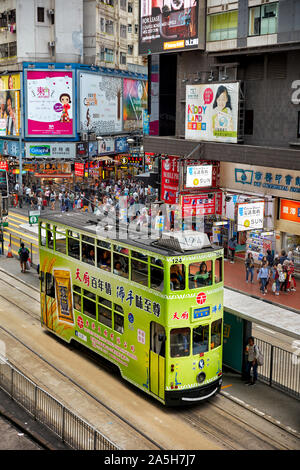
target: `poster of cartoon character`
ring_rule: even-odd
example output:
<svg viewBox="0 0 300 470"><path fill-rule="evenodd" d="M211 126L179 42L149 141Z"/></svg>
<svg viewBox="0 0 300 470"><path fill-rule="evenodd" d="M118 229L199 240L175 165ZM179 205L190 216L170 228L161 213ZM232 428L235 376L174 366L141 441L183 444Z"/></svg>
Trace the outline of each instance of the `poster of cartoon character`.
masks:
<svg viewBox="0 0 300 470"><path fill-rule="evenodd" d="M43 136L54 137L61 136L72 137L74 134L74 124L72 100L73 94L73 71L49 70L27 70L26 91L26 109L27 113L26 126L26 132L27 136Z"/></svg>

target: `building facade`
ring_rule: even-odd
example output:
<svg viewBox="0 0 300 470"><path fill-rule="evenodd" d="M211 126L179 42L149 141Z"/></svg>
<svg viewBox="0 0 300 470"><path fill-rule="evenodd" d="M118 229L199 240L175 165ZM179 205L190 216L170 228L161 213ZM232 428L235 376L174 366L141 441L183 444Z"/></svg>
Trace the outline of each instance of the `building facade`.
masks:
<svg viewBox="0 0 300 470"><path fill-rule="evenodd" d="M234 199L237 204L261 199L265 203L262 233L272 230L274 251L295 249L300 243L300 213L298 206L300 199L300 127L300 3L292 0L241 0L237 1L211 0L204 2L199 0L199 11L205 11L206 33L199 27L199 44L205 44L200 48L185 49L169 54L172 44L168 43L168 51L150 57L149 71L151 96L150 113L150 136L145 138L144 147L146 152L176 156L182 159L189 158L220 162L220 187L224 190L223 216L231 219L231 232L241 236L244 248L249 247L245 235L250 235L250 230L237 230L237 207L230 207ZM216 96L214 90L227 88L231 90L236 83L239 87L237 108L235 112L236 138L234 143L229 139L207 138L202 126L205 107L213 106ZM197 106L198 115L190 115L191 93L195 93L202 85L207 94L202 107ZM199 130L193 134L187 131L193 127ZM226 104L228 113L233 112L233 107ZM165 75L165 69L172 70L172 74Z"/></svg>

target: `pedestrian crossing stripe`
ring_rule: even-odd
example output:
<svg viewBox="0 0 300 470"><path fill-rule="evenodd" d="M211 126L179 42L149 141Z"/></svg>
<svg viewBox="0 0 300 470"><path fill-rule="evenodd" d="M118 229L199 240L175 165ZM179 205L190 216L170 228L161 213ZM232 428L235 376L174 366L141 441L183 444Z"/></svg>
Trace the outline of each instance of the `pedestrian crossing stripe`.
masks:
<svg viewBox="0 0 300 470"><path fill-rule="evenodd" d="M12 241L10 242L10 239L5 237L4 236L4 240L7 242L12 244L10 245L16 245L14 246L20 247L20 243L19 243ZM32 250L33 255L34 254L38 254L38 251L34 250ZM26 243L29 243L25 241L25 245L26 247Z"/></svg>
<svg viewBox="0 0 300 470"><path fill-rule="evenodd" d="M9 211L8 216L9 217L11 216L16 218L19 219L28 221L28 216L24 216L13 212Z"/></svg>
<svg viewBox="0 0 300 470"><path fill-rule="evenodd" d="M31 235L26 234L23 232L18 231L11 228L7 229L11 232L15 233L22 236L23 237L30 238L28 239L33 240L37 242L38 242L38 238L36 235L35 237ZM6 231L5 229L5 233L9 233Z"/></svg>

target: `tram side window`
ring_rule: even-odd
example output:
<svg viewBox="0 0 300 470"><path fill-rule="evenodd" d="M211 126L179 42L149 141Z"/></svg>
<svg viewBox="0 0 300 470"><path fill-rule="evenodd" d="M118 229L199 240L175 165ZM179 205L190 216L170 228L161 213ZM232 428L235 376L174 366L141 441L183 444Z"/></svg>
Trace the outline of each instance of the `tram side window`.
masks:
<svg viewBox="0 0 300 470"><path fill-rule="evenodd" d="M55 298L55 293L54 276L50 273L46 273L46 295L50 297Z"/></svg>
<svg viewBox="0 0 300 470"><path fill-rule="evenodd" d="M223 282L222 281L223 278L222 273L222 258L217 258L215 261L215 283Z"/></svg>
<svg viewBox="0 0 300 470"><path fill-rule="evenodd" d="M117 304L114 304L114 330L119 333L122 334L123 334L124 330L124 312L122 307Z"/></svg>
<svg viewBox="0 0 300 470"><path fill-rule="evenodd" d="M217 320L211 323L211 349L214 349L221 345L222 324L222 319L221 318Z"/></svg>
<svg viewBox="0 0 300 470"><path fill-rule="evenodd" d="M202 353L207 352L209 348L209 325L201 325L193 329L193 355L199 354Z"/></svg>
<svg viewBox="0 0 300 470"><path fill-rule="evenodd" d="M170 268L170 289L173 290L184 290L185 288L185 265L181 264L172 264Z"/></svg>
<svg viewBox="0 0 300 470"><path fill-rule="evenodd" d="M189 265L189 288L192 289L212 285L212 262L210 261L203 262L199 262L193 263Z"/></svg>
<svg viewBox="0 0 300 470"><path fill-rule="evenodd" d="M55 235L55 250L61 253L66 254L66 232L63 228L57 227L56 226Z"/></svg>
<svg viewBox="0 0 300 470"><path fill-rule="evenodd" d="M40 245L42 246L46 246L46 238L47 234L46 232L46 228L45 224L42 224L41 222L40 226L40 230L39 234L40 238Z"/></svg>
<svg viewBox="0 0 300 470"><path fill-rule="evenodd" d="M112 311L109 309L98 303L98 321L104 325L105 325L110 328L112 328Z"/></svg>
<svg viewBox="0 0 300 470"><path fill-rule="evenodd" d="M97 266L100 268L110 272L111 270L111 252L105 249L104 249L97 247Z"/></svg>
<svg viewBox="0 0 300 470"><path fill-rule="evenodd" d="M170 333L170 353L171 357L180 357L189 356L190 346L190 328L179 328L177 329L172 329Z"/></svg>
<svg viewBox="0 0 300 470"><path fill-rule="evenodd" d="M161 268L150 265L150 286L151 288L162 292L164 289L164 270Z"/></svg>
<svg viewBox="0 0 300 470"><path fill-rule="evenodd" d="M47 246L48 248L53 249L53 226L49 224L46 224L46 232Z"/></svg>
<svg viewBox="0 0 300 470"><path fill-rule="evenodd" d="M94 239L90 237L83 235L82 238L82 261L89 264L94 265L95 263L95 254Z"/></svg>
<svg viewBox="0 0 300 470"><path fill-rule="evenodd" d="M41 284L41 292L44 293L45 291L45 273L42 271L40 271L40 273L39 278L41 282L40 286Z"/></svg>
<svg viewBox="0 0 300 470"><path fill-rule="evenodd" d="M129 253L129 250L125 248L116 246L114 247L113 262L114 262L113 269L113 273L120 276L128 278L128 256L124 256ZM121 250L122 254L120 252Z"/></svg>
<svg viewBox="0 0 300 470"><path fill-rule="evenodd" d="M94 319L96 319L96 295L88 291L84 290L82 299L83 305L83 313L88 316Z"/></svg>
<svg viewBox="0 0 300 470"><path fill-rule="evenodd" d="M81 298L81 294L77 293L78 292L73 291L73 307L77 310L81 312L81 307L82 303Z"/></svg>
<svg viewBox="0 0 300 470"><path fill-rule="evenodd" d="M139 283L145 286L148 286L148 263L143 262L139 260L136 260L132 258L131 261L131 280Z"/></svg>
<svg viewBox="0 0 300 470"><path fill-rule="evenodd" d="M80 259L80 245L79 234L75 232L71 231L68 231L68 256L72 257L76 259Z"/></svg>

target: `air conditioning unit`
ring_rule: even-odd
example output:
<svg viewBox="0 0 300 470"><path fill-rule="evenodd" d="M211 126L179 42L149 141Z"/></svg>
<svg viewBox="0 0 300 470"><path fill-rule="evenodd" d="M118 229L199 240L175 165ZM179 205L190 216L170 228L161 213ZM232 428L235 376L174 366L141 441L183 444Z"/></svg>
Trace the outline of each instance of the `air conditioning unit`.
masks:
<svg viewBox="0 0 300 470"><path fill-rule="evenodd" d="M54 9L48 9L47 12L49 15L54 15L55 11Z"/></svg>
<svg viewBox="0 0 300 470"><path fill-rule="evenodd" d="M55 41L49 41L48 44L49 47L54 47L55 45Z"/></svg>
<svg viewBox="0 0 300 470"><path fill-rule="evenodd" d="M87 141L88 139L88 134L83 132L81 135L81 140L83 141Z"/></svg>

